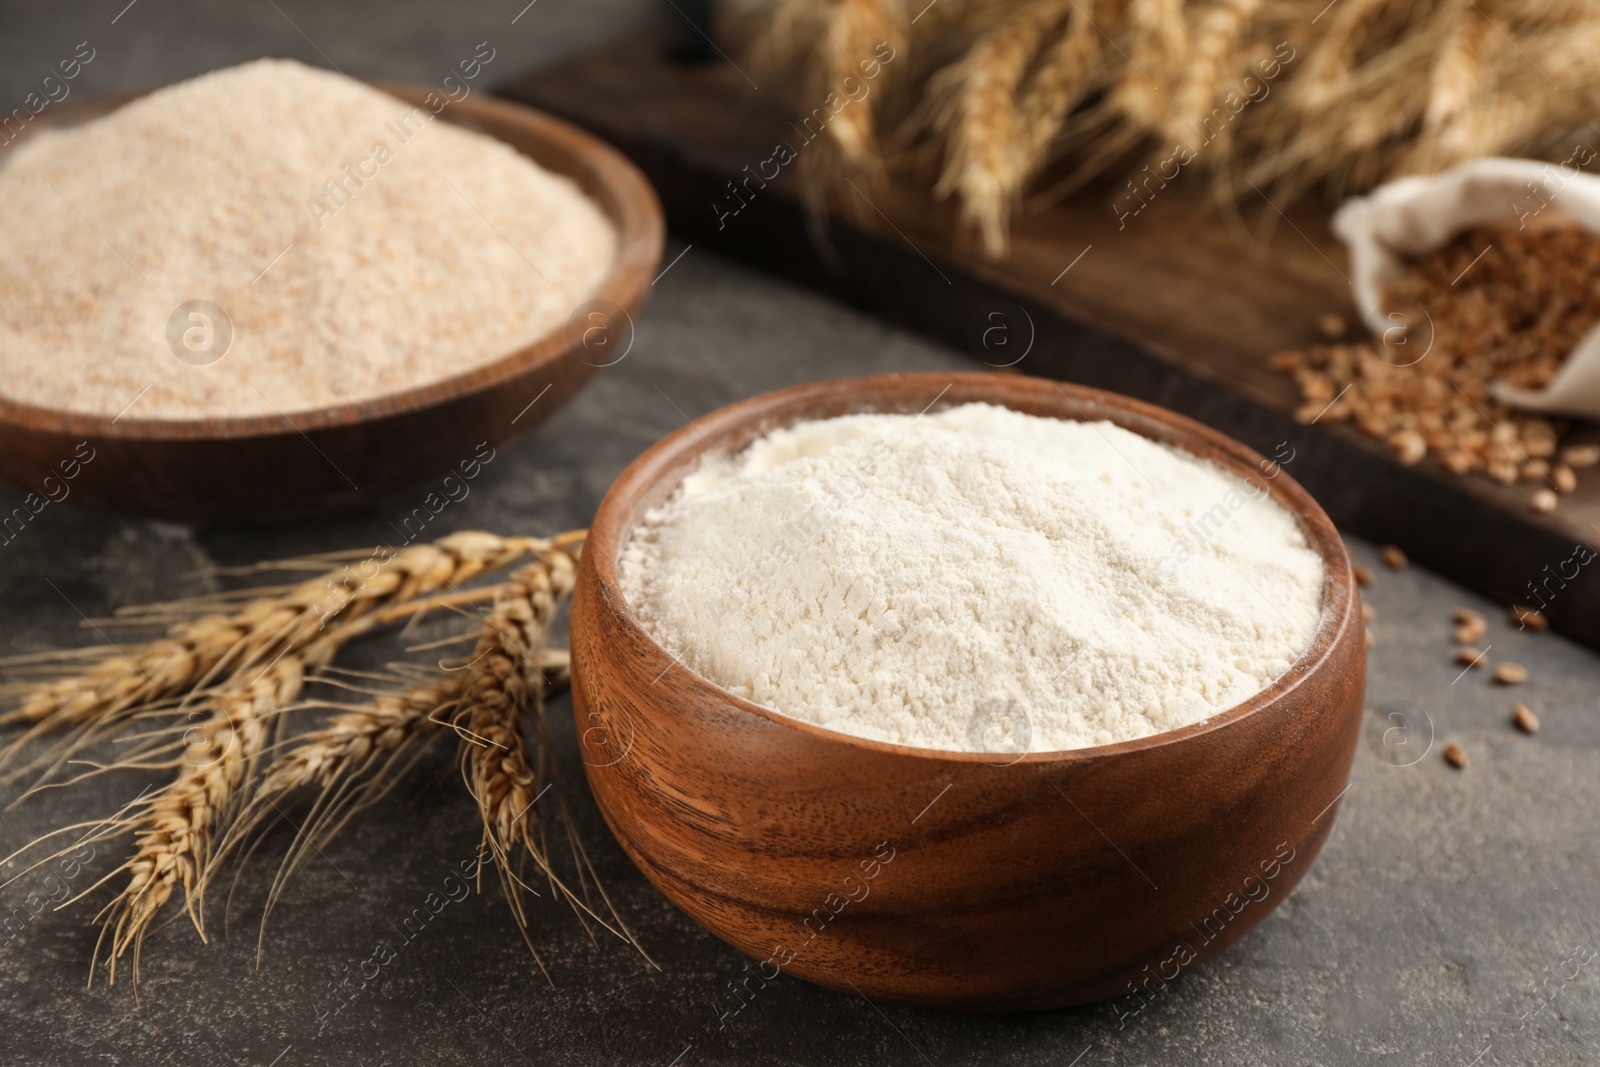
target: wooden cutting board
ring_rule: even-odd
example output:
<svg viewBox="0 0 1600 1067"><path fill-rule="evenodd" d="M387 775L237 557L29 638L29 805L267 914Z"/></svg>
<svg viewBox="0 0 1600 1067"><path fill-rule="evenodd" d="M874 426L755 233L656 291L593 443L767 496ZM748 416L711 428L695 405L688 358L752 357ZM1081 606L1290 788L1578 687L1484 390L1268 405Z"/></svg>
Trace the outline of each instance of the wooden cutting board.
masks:
<svg viewBox="0 0 1600 1067"><path fill-rule="evenodd" d="M1543 604L1554 628L1600 649L1600 581L1580 562L1600 539L1600 477L1590 474L1553 514L1535 515L1528 505L1534 486L1502 487L1480 477L1454 478L1430 463L1404 468L1383 447L1344 425L1295 423L1292 383L1266 366L1271 353L1314 343L1316 319L1330 310L1356 322L1343 249L1328 230L1326 202L1280 210L1263 196L1230 216L1211 209L1204 178L1184 177L1139 202L1123 183L1104 184L1029 214L1015 227L1009 256L990 260L952 223L949 207L909 190L846 193L826 219L808 218L801 205L798 157L806 151L807 132L791 124L776 86L752 83L750 65L721 57L696 65L671 61L664 36L644 32L513 80L496 91L586 126L628 153L656 185L677 236L807 284L968 352L988 365L1111 389L1164 405L1226 431L1267 455L1291 456L1285 466L1347 531L1389 545L1499 603ZM1598 439L1591 426L1572 439Z"/></svg>

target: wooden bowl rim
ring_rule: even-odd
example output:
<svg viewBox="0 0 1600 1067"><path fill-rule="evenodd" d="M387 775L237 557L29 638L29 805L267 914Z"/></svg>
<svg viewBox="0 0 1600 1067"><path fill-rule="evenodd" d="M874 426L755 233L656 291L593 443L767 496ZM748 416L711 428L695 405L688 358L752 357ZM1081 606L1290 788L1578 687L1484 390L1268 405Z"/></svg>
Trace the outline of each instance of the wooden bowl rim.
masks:
<svg viewBox="0 0 1600 1067"><path fill-rule="evenodd" d="M494 388L560 360L574 345L565 323L521 347L474 368L428 384L351 402L270 415L176 419L89 415L0 397L0 424L33 431L94 438L175 441L246 438L341 428L422 410ZM587 301L606 301L626 310L640 306L664 241L665 225L661 204L645 176L619 151L579 127L541 110L479 93L452 103L437 113L437 117L467 127L525 153L481 127L483 118L524 127L532 139L585 162L587 173L559 170L538 159L541 165L585 187L585 179L604 194L582 189L617 229L617 254ZM141 97L154 90L97 97L54 110L46 127L59 128L89 121ZM383 81L364 83L406 103L421 107L433 89L424 85Z"/></svg>
<svg viewBox="0 0 1600 1067"><path fill-rule="evenodd" d="M1176 412L1114 392L1049 379L979 371L899 373L820 380L758 395L712 411L669 434L636 458L611 484L591 524L583 556L594 568L601 608L610 611L651 659L640 665L653 677L675 666L708 701L725 704L813 738L875 752L941 762L1007 767L1079 762L1113 757L1191 741L1279 704L1328 663L1352 629L1357 601L1353 570L1337 529L1313 498L1280 467L1277 476L1264 480L1270 495L1289 510L1324 563L1323 603L1317 626L1306 649L1282 675L1246 701L1187 726L1116 744L1033 752L997 765L998 754L913 747L851 735L793 718L730 693L673 656L647 632L628 605L616 574L616 563L643 497L675 473L674 489L695 461L725 435L758 424L765 431L795 422L792 412L824 400L854 401L863 414L879 409L885 398L914 392L935 398L925 410L941 410L960 403L982 401L1009 406L1004 399L1028 396L1047 399L1056 392L1081 412L1086 404L1117 425L1119 414L1145 426L1161 426L1170 436L1155 438L1136 425L1123 428L1190 452L1189 442L1208 444L1219 453L1211 459L1238 476L1260 470L1265 458L1237 440ZM942 403L951 391L959 395Z"/></svg>

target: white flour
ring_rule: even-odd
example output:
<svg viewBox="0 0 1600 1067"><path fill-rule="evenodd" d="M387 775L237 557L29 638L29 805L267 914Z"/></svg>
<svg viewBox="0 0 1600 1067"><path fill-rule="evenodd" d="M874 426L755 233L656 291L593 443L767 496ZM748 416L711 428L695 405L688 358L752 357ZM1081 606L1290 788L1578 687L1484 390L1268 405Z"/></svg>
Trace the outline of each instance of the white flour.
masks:
<svg viewBox="0 0 1600 1067"><path fill-rule="evenodd" d="M345 78L288 61L260 60L159 90L99 120L67 132L29 136L0 171L0 395L55 409L144 418L274 415L369 398L431 383L507 354L558 327L591 295L614 259L616 236L610 223L577 188L496 140L449 124L450 105L438 116ZM232 338L225 351L204 348L222 335L181 315L174 336L198 350L179 358L167 333L175 311L189 301L209 301L231 320Z"/></svg>
<svg viewBox="0 0 1600 1067"><path fill-rule="evenodd" d="M636 529L619 562L623 592L647 632L707 680L783 714L850 734L921 747L971 751L1047 751L1118 742L1178 728L1238 704L1284 673L1308 645L1320 615L1323 566L1290 514L1254 486L1205 461L1113 426L1038 418L987 405L966 405L928 416L846 416L774 432L728 462L706 463Z"/></svg>

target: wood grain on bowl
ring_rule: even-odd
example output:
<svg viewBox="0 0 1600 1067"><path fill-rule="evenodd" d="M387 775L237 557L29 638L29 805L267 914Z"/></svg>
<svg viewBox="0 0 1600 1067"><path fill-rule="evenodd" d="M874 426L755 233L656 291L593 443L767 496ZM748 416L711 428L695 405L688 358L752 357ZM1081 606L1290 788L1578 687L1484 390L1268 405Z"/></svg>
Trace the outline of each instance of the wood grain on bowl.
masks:
<svg viewBox="0 0 1600 1067"><path fill-rule="evenodd" d="M74 414L6 400L0 393L0 479L39 493L84 441L94 450L93 462L81 464L71 487L71 500L92 506L183 521L251 521L288 519L361 508L471 460L485 441L491 446L527 432L559 408L607 361L583 348L580 329L561 328L501 358L449 379L357 403L273 416L176 420L140 420L136 408L119 417ZM598 205L618 230L618 257L592 298L623 310L625 320L610 324L618 336L630 331L661 255L664 233L660 204L647 181L628 160L596 138L539 110L473 95L450 104L439 117L498 138L551 171L570 177ZM126 96L64 108L33 126L58 128L95 118L134 98ZM411 104L422 105L427 87L386 84L378 86Z"/></svg>
<svg viewBox="0 0 1600 1067"><path fill-rule="evenodd" d="M1264 484L1295 515L1326 567L1323 611L1312 644L1285 676L1243 705L1178 731L1106 747L1016 756L914 749L834 733L736 698L679 664L636 623L619 589L615 560L643 511L661 502L709 448L732 453L772 427L863 410L905 413L981 400L1044 416L1108 421L1207 458L1243 476L1261 471L1261 456L1223 435L1157 407L1094 389L1017 376L909 374L815 383L754 398L707 415L646 451L613 484L594 522L581 563L572 621L573 693L587 775L605 817L628 854L670 899L713 933L761 961L753 971L770 980L778 970L843 991L927 1006L980 1010L1051 1008L1154 990L1238 939L1277 906L1309 869L1333 822L1360 735L1366 650L1352 571L1338 534L1316 503L1282 471Z"/></svg>

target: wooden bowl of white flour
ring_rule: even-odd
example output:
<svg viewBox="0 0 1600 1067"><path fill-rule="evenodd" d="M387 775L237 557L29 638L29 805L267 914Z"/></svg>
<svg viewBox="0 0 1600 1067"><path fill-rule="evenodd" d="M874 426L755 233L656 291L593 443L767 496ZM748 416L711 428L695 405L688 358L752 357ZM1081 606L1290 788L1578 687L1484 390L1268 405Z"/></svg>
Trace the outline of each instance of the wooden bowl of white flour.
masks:
<svg viewBox="0 0 1600 1067"><path fill-rule="evenodd" d="M433 482L429 499L449 500L495 456L495 444L530 430L562 405L599 369L624 356L664 239L660 206L644 177L617 152L566 122L484 93L490 51L467 60L449 86L368 86L288 61L261 60L140 96L52 108L0 154L0 187L10 204L0 226L0 477L32 492L29 502L62 500L182 520L277 520L368 506L405 487Z"/></svg>
<svg viewBox="0 0 1600 1067"><path fill-rule="evenodd" d="M646 451L612 486L589 532L573 604L572 668L575 709L590 786L620 843L651 880L694 919L753 957L741 994L718 1009L735 1015L780 972L885 1000L973 1010L1045 1009L1113 997L1135 1014L1169 983L1256 926L1308 871L1337 814L1360 729L1366 649L1352 569L1335 528L1284 468L1292 454L1268 458L1182 416L1111 393L1020 376L919 374L820 382L754 398L705 416Z"/></svg>

